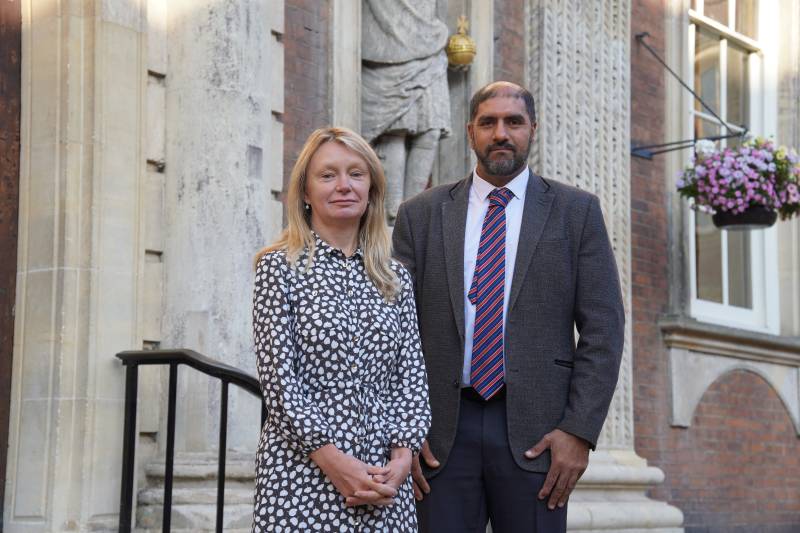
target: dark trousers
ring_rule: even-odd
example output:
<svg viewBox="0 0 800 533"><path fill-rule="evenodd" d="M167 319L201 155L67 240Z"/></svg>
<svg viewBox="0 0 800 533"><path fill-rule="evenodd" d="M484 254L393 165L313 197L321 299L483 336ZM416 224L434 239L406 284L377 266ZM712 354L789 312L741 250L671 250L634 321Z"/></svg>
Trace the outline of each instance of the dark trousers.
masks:
<svg viewBox="0 0 800 533"><path fill-rule="evenodd" d="M462 392L457 435L446 465L441 472L428 481L432 490L417 506L420 533L485 533L487 524L490 520L493 533L566 533L567 506L549 511L544 500L539 500L537 496L547 475L523 471L515 462L510 451L507 434L506 409L504 395L486 402L477 398L473 390Z"/></svg>

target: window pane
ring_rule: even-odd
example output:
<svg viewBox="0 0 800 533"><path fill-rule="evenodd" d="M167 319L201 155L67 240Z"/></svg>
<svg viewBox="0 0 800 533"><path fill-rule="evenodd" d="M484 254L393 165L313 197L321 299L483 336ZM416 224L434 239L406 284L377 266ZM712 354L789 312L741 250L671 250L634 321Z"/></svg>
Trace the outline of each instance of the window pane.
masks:
<svg viewBox="0 0 800 533"><path fill-rule="evenodd" d="M720 48L719 39L698 29L696 33L695 53L694 90L715 113L719 114L720 75L719 60ZM695 109L704 110L703 106L695 98Z"/></svg>
<svg viewBox="0 0 800 533"><path fill-rule="evenodd" d="M754 39L758 39L757 27L758 25L758 0L737 0L736 5L736 31Z"/></svg>
<svg viewBox="0 0 800 533"><path fill-rule="evenodd" d="M699 117L695 117L695 138L703 138L707 137L720 135L720 127L715 123L706 120Z"/></svg>
<svg viewBox="0 0 800 533"><path fill-rule="evenodd" d="M710 215L696 211L695 235L696 239L696 253L697 295L699 299L721 303L723 302L722 289L721 232L713 225Z"/></svg>
<svg viewBox="0 0 800 533"><path fill-rule="evenodd" d="M729 4L728 0L705 0L703 12L704 15L717 21L724 25L728 25Z"/></svg>
<svg viewBox="0 0 800 533"><path fill-rule="evenodd" d="M750 263L750 231L727 231L728 261L728 283L729 287L728 294L729 304L737 307L752 308L752 289Z"/></svg>
<svg viewBox="0 0 800 533"><path fill-rule="evenodd" d="M749 125L749 101L750 97L749 86L748 65L749 53L743 49L737 47L729 43L728 48L727 81L727 112L726 121L738 125Z"/></svg>

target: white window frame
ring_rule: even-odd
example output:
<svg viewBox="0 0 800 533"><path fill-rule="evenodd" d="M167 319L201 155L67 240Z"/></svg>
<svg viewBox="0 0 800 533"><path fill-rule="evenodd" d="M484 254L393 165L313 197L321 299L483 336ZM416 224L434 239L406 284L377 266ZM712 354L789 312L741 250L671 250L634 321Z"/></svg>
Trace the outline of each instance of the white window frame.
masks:
<svg viewBox="0 0 800 533"><path fill-rule="evenodd" d="M722 37L720 52L720 87L719 110L714 110L724 118L726 110L727 84L726 45L731 42L750 51L748 70L750 86L750 113L748 125L751 133L768 137L775 135L777 127L777 38L771 23L779 15L776 4L767 0L760 0L758 14L759 40L756 41L734 32L728 27L702 14L703 0L696 0L697 11L689 9L687 39L685 43L687 55L685 78L690 87L694 87L695 36L698 25ZM699 321L769 333L778 334L780 327L780 308L778 278L777 227L750 232L752 310L728 304L727 230L722 230L721 249L723 304L700 299L697 294L695 211L691 209L688 236L689 251L690 315ZM687 92L682 103L685 114L684 138L692 138L694 134L694 119L698 117L717 122L709 113L695 110L694 97ZM735 0L729 0L729 21L734 21Z"/></svg>

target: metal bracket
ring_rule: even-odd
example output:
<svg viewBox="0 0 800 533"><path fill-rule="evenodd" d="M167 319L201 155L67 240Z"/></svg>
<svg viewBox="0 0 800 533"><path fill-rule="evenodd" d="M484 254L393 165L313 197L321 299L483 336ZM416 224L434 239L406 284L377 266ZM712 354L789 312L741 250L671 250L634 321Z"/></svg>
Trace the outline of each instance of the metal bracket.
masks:
<svg viewBox="0 0 800 533"><path fill-rule="evenodd" d="M737 137L743 137L748 133L748 126L742 125L743 131L735 132L726 122L721 119L713 109L690 87L680 77L658 54L645 40L649 35L648 31L635 35L637 42L653 55L656 59L700 104L706 110L730 133L722 135L688 139L657 144L645 145L637 145L632 143L631 150L631 156L650 159L655 155L663 153L691 148L700 140L709 140L714 141Z"/></svg>

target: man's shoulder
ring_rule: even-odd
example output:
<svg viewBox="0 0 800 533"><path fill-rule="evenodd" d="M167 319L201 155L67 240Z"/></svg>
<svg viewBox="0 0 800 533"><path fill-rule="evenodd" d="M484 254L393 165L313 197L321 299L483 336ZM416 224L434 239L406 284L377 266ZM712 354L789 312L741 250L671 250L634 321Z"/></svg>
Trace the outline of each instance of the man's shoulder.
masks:
<svg viewBox="0 0 800 533"><path fill-rule="evenodd" d="M547 187L547 192L552 194L561 199L562 202L568 204L579 204L585 206L597 198L595 194L572 185L549 178L539 176L538 178L542 180Z"/></svg>

